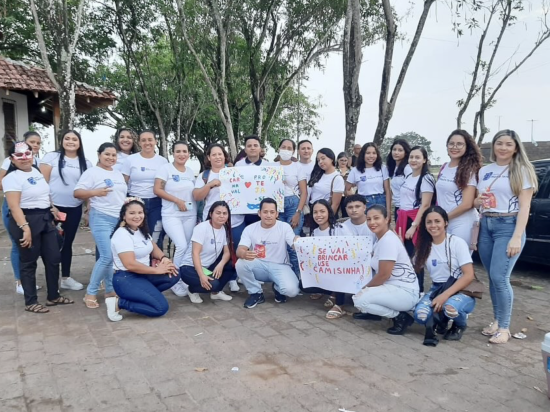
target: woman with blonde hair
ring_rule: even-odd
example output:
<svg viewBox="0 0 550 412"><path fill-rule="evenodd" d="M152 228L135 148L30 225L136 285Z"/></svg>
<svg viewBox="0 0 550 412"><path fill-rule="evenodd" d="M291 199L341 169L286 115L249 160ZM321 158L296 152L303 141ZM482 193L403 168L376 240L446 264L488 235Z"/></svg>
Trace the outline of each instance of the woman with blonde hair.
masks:
<svg viewBox="0 0 550 412"><path fill-rule="evenodd" d="M507 343L511 335L509 329L513 303L513 290L510 283L510 275L524 246L526 238L525 231L528 220L531 200L538 187L537 177L518 135L513 130L504 130L497 133L492 141L491 158L492 163L480 169L477 188L478 194L473 205L481 211L481 220L478 247L481 260L488 273L490 282L490 293L493 306L494 321L482 331L483 336L491 336L489 343Z"/></svg>

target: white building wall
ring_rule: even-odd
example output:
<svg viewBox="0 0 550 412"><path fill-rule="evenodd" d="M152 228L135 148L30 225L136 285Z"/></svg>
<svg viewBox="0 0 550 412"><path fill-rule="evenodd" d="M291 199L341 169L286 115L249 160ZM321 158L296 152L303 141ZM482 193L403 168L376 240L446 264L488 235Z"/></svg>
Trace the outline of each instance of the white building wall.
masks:
<svg viewBox="0 0 550 412"><path fill-rule="evenodd" d="M16 135L18 139L21 139L24 133L29 130L29 120L27 102L27 95L22 94L11 91L9 91L9 95L6 94L6 90L2 89L0 91L0 113L0 160L4 160L4 135L5 131L4 122L4 116L2 108L4 100L15 104L16 116Z"/></svg>

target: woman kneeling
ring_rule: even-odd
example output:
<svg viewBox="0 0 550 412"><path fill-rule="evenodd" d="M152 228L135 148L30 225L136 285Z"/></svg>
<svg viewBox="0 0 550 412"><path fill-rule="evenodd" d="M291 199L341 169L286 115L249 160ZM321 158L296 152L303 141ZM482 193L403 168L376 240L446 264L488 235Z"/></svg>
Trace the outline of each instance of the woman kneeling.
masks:
<svg viewBox="0 0 550 412"><path fill-rule="evenodd" d="M475 306L475 299L460 292L474 280L474 270L469 248L465 241L457 236L447 234L449 219L445 210L438 206L431 206L422 216L420 225L415 258L415 268L417 272L423 268L429 273L432 281L431 289L424 296L417 305L414 315L415 319L418 323L426 325L426 334L424 342L425 346L436 346L438 342L435 332L444 334L444 340L460 340L466 328L467 317L473 310ZM448 319L454 320L451 328L447 330Z"/></svg>
<svg viewBox="0 0 550 412"><path fill-rule="evenodd" d="M372 279L360 292L353 296L354 304L363 314L353 318L378 320L382 317L392 318L395 325L387 330L388 334L399 335L404 334L406 330L414 321L413 317L406 312L413 310L419 299L419 287L418 280L404 245L396 234L389 227L390 221L386 207L374 204L367 209L367 225L377 238L373 251L371 265L374 275Z"/></svg>
<svg viewBox="0 0 550 412"><path fill-rule="evenodd" d="M122 309L152 317L158 317L164 315L169 309L168 303L162 292L174 286L179 280L178 271L176 267L153 242L148 230L143 202L137 198L131 198L123 207L120 213L120 217L111 240L111 247L115 271L113 278L113 286L118 297L110 297L105 300L108 318L112 321L119 321L123 319L118 310ZM158 264L150 265L151 259L158 260Z"/></svg>

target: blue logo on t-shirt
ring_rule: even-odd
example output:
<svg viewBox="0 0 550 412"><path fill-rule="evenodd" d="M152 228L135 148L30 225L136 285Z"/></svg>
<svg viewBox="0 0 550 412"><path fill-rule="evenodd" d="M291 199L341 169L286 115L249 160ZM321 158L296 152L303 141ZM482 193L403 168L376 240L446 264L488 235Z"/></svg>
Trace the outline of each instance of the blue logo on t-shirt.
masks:
<svg viewBox="0 0 550 412"><path fill-rule="evenodd" d="M105 179L104 182L105 183L108 188L109 186L109 188L114 186L114 184L112 180L110 179Z"/></svg>
<svg viewBox="0 0 550 412"><path fill-rule="evenodd" d="M174 181L175 182L179 182L180 180L180 176L178 175L172 175L172 177Z"/></svg>
<svg viewBox="0 0 550 412"><path fill-rule="evenodd" d="M61 163L61 168L65 168L66 166L66 161L64 158Z"/></svg>
<svg viewBox="0 0 550 412"><path fill-rule="evenodd" d="M141 171L145 171L147 169L145 167L141 167Z"/></svg>
<svg viewBox="0 0 550 412"><path fill-rule="evenodd" d="M36 185L37 183L36 179L33 177L31 177L27 179L30 184L32 185Z"/></svg>
<svg viewBox="0 0 550 412"><path fill-rule="evenodd" d="M215 239L211 239L210 243L213 244L215 243Z"/></svg>
<svg viewBox="0 0 550 412"><path fill-rule="evenodd" d="M432 259L432 266L436 267L437 265L437 259Z"/></svg>
<svg viewBox="0 0 550 412"><path fill-rule="evenodd" d="M361 182L365 182L366 180L366 176L361 176L360 179Z"/></svg>
<svg viewBox="0 0 550 412"><path fill-rule="evenodd" d="M483 178L483 181L485 181L489 179L490 179L493 174L493 172L488 172L490 173L486 173Z"/></svg>

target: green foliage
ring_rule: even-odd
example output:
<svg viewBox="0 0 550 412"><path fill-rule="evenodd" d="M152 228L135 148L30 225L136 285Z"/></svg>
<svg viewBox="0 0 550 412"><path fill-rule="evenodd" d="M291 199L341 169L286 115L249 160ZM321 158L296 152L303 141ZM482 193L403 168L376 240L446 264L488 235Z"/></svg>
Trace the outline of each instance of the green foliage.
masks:
<svg viewBox="0 0 550 412"><path fill-rule="evenodd" d="M386 159L394 140L397 139L403 139L409 142L411 148L415 146L421 146L425 148L428 154L430 161L435 164L440 161L438 157L434 157L434 153L431 147L431 141L415 132L410 132L402 133L397 135L392 138L386 137L383 142L380 148L381 154L383 159Z"/></svg>

